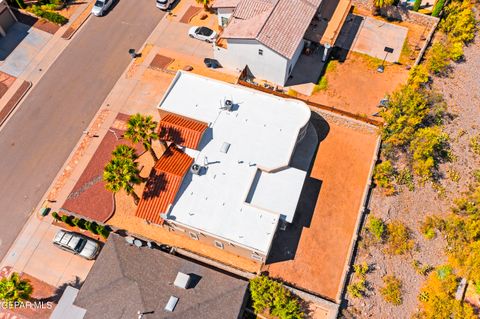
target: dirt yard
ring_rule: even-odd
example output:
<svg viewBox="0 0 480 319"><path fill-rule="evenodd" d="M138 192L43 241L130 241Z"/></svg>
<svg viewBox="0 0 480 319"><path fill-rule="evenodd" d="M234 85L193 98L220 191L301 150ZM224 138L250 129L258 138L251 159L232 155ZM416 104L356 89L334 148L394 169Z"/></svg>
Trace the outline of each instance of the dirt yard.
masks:
<svg viewBox="0 0 480 319"><path fill-rule="evenodd" d="M304 229L300 229L301 235L293 260L286 260L273 263L267 267L271 276L278 277L299 287L316 293L333 300L337 300L337 295L342 286L342 277L363 196L375 151L377 136L374 130L367 130L363 127L352 127L351 124L338 123L328 120L327 128L323 134L319 133L319 137L327 135L320 143L310 176L319 180L318 189L310 194L316 202L312 216L305 216L305 207L299 206L295 223L304 225ZM310 190L314 188L315 183L307 185Z"/></svg>
<svg viewBox="0 0 480 319"><path fill-rule="evenodd" d="M379 111L378 105L380 100L397 88L399 84L404 83L408 76L408 72L404 66L387 63L384 73L378 73L376 69L380 61L358 53L350 53L347 59L343 62L333 62L337 66L326 72L327 85L326 89L318 91L308 99L314 102L335 107L356 114L362 114L379 120L379 118L371 116Z"/></svg>
<svg viewBox="0 0 480 319"><path fill-rule="evenodd" d="M480 166L480 157L474 155L469 146L469 141L471 137L480 133L480 82L478 72L480 68L480 40L465 49L465 62L454 65L450 77L434 79L434 88L443 94L449 106L448 111L453 115L453 119L445 125L445 130L450 136L451 149L456 158L453 162L442 164L440 168L445 177L441 182L443 189L441 193L434 190L430 184L423 187L417 186L414 192L403 190L400 194L390 197L383 196L379 190L375 189L371 201L371 213L382 218L386 221L399 220L406 224L412 232L417 246L410 255L395 257L390 257L382 252L382 247L376 246L371 246L366 249L360 248L356 260L357 264L365 261L374 267L371 273L367 274L367 281L370 288L366 298L362 299L347 298L349 306L347 311L356 318L408 318L417 311L418 304L417 297L425 277L416 273L412 265L413 260L418 260L423 264L427 264L435 267L445 262L446 258L443 250L446 243L439 237L429 241L422 236L419 231L419 224L429 214L447 214L453 198L458 197L461 192L467 189L467 185L473 181L472 171ZM383 286L382 277L386 274L393 274L403 281L403 303L399 306L393 306L384 302L379 293L379 287ZM448 171L458 172L460 178L457 182L449 177Z"/></svg>

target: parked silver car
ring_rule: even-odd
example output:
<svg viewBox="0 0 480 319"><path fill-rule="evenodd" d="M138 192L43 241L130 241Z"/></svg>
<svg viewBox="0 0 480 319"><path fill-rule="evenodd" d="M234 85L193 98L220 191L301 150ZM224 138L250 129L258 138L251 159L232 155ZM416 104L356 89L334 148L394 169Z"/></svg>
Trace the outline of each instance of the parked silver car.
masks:
<svg viewBox="0 0 480 319"><path fill-rule="evenodd" d="M114 0L96 0L96 1L93 7L92 8L92 14L96 16L103 16L111 5L112 5L113 1Z"/></svg>
<svg viewBox="0 0 480 319"><path fill-rule="evenodd" d="M53 244L64 250L80 255L82 257L90 260L95 258L98 254L100 249L99 243L83 235L76 233L70 232L63 230L59 230L56 234L53 240Z"/></svg>
<svg viewBox="0 0 480 319"><path fill-rule="evenodd" d="M189 29L188 33L191 38L195 38L204 41L211 43L214 42L217 36L217 33L209 28L201 26L202 27L196 26L194 26Z"/></svg>

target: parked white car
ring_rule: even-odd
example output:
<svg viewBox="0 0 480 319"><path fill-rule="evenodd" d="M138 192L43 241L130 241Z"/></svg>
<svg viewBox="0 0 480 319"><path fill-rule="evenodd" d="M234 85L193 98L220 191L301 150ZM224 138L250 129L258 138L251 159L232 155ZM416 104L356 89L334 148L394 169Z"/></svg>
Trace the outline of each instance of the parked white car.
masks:
<svg viewBox="0 0 480 319"><path fill-rule="evenodd" d="M53 240L53 244L64 250L80 255L82 257L90 260L95 258L99 252L100 248L99 243L83 235L63 230L59 230L56 234Z"/></svg>
<svg viewBox="0 0 480 319"><path fill-rule="evenodd" d="M156 7L160 9L165 11L166 10L170 10L173 6L176 0L156 0Z"/></svg>
<svg viewBox="0 0 480 319"><path fill-rule="evenodd" d="M92 14L96 16L103 16L113 3L113 0L96 0L96 1L93 7L92 8Z"/></svg>
<svg viewBox="0 0 480 319"><path fill-rule="evenodd" d="M207 27L201 27L195 26L191 28L190 28L188 33L190 37L194 38L211 43L215 41L217 34L216 32Z"/></svg>

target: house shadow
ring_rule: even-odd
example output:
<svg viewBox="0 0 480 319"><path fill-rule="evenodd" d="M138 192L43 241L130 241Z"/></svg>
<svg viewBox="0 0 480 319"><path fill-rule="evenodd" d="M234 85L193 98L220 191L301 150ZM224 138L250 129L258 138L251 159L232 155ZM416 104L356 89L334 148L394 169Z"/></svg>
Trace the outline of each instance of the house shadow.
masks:
<svg viewBox="0 0 480 319"><path fill-rule="evenodd" d="M322 181L315 178L311 177L311 171L314 163L316 154L323 140L328 136L330 129L329 125L326 120L319 115L312 112L311 125L317 136L317 141L314 145L313 157L310 162L304 183L296 209L294 218L292 223L287 225L285 230L278 230L273 240L270 252L265 264L271 264L294 259L296 253L303 229L310 227L317 201L322 185ZM292 161L295 161L295 156L303 156L302 143L296 149ZM294 168L296 165L292 165Z"/></svg>
<svg viewBox="0 0 480 319"><path fill-rule="evenodd" d="M76 276L75 279L69 282L66 282L59 286L57 288L54 293L50 296L45 298L41 298L33 301L40 302L44 302L42 303L51 302L58 303L64 292L68 286L71 286L76 289L80 289L82 287L83 283L83 281L79 278L81 277Z"/></svg>
<svg viewBox="0 0 480 319"><path fill-rule="evenodd" d="M344 62L353 46L358 33L361 28L364 21L364 17L350 13L347 17L344 24L341 29L333 50L331 54L332 58L340 62Z"/></svg>
<svg viewBox="0 0 480 319"><path fill-rule="evenodd" d="M6 37L0 37L0 61L4 61L20 44L29 34L29 29L30 31L31 26L20 22L15 22L7 31Z"/></svg>

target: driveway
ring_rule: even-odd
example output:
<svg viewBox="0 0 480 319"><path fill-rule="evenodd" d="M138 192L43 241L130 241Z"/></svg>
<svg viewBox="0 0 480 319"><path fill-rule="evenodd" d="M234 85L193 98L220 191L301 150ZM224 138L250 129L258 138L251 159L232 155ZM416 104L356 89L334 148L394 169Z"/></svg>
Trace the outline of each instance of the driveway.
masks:
<svg viewBox="0 0 480 319"><path fill-rule="evenodd" d="M45 31L40 30L19 22L17 22L8 29L7 36L0 38L0 71L11 75L17 77L23 72L28 65L49 40L53 36Z"/></svg>
<svg viewBox="0 0 480 319"><path fill-rule="evenodd" d="M213 44L188 37L188 30L193 26L186 24L172 21L164 20L165 28L158 38L156 39L154 44L170 51L174 51L179 54L198 58L213 57Z"/></svg>
<svg viewBox="0 0 480 319"><path fill-rule="evenodd" d="M149 1L120 0L106 16L100 18L91 17L38 83L30 92L0 132L0 177L2 181L0 185L0 213L3 221L0 225L0 259L4 256L29 216L42 197L97 111L131 60L128 52L129 48L139 49L164 15L160 10L156 10L153 3Z"/></svg>

